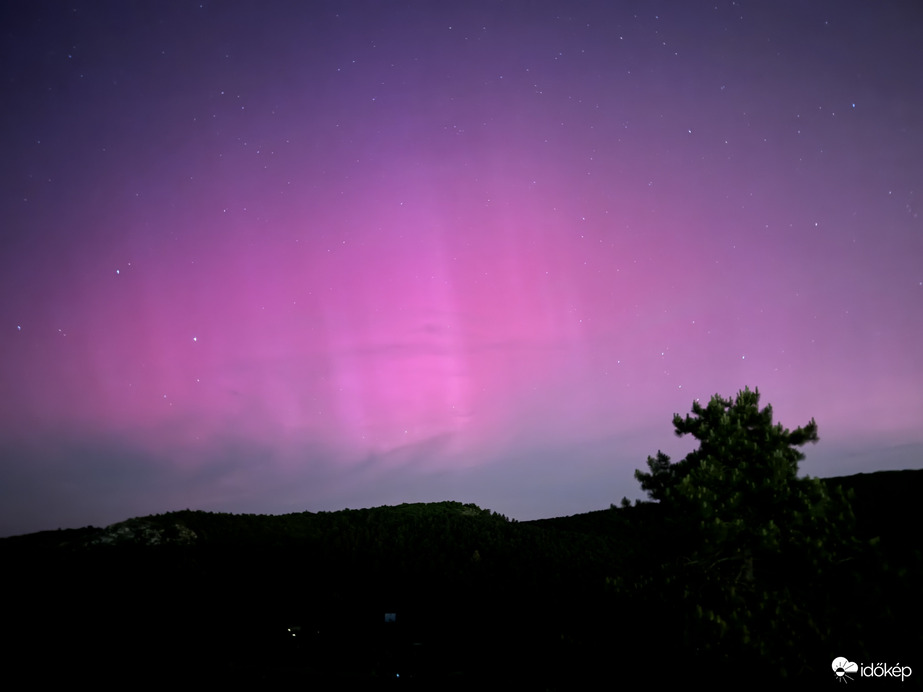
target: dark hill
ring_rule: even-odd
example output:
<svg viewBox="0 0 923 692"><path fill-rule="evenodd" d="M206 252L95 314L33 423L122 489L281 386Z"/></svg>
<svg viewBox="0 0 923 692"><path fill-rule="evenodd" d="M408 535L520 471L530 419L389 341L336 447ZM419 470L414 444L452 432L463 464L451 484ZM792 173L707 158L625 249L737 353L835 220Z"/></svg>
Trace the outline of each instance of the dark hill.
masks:
<svg viewBox="0 0 923 692"><path fill-rule="evenodd" d="M640 666L653 665L662 653L635 624L646 613L611 595L610 580L656 553L656 544L669 538L659 533L660 507L651 503L521 523L471 504L442 502L279 516L182 511L128 520L109 527L44 532L0 540L8 612L6 660L68 681L84 679L116 685L125 679L202 684L269 685L300 683L326 689L364 689L397 684L428 690L509 684L521 689L574 689L621 680L631 671L609 664L614 652ZM917 625L923 609L916 591L923 574L915 499L923 488L923 471L897 471L825 480L852 491L858 531L865 540L880 537L873 557L856 563L867 583L870 606L887 609L891 631ZM859 618L862 604L852 604Z"/></svg>

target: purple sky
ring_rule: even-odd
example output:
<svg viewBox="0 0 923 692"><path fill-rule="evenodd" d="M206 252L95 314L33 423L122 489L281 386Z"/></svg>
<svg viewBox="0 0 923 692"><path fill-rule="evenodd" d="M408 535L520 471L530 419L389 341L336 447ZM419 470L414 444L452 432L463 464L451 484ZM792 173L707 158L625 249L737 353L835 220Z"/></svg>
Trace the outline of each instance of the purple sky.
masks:
<svg viewBox="0 0 923 692"><path fill-rule="evenodd" d="M756 386L787 428L817 419L821 441L808 449L802 472L822 476L922 466L923 441L923 10L912 2L458 2L94 2L4 3L0 9L3 178L0 223L0 535L93 524L178 509L271 513L457 499L525 519L585 512L642 495L632 473L660 448L679 459L694 443L673 436L672 414L689 412L692 401Z"/></svg>

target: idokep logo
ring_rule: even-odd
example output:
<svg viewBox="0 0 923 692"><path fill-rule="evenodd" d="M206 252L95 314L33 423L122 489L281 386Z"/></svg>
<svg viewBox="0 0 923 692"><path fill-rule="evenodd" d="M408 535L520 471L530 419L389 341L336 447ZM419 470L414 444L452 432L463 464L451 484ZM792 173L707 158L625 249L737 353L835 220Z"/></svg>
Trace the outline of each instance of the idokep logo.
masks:
<svg viewBox="0 0 923 692"><path fill-rule="evenodd" d="M837 682L847 682L853 678L848 673L856 673L858 670L858 666L855 662L851 662L841 656L833 660L832 667L837 677Z"/></svg>
<svg viewBox="0 0 923 692"><path fill-rule="evenodd" d="M838 682L847 682L853 680L853 675L858 673L860 677L872 677L877 678L890 677L903 681L912 675L912 669L908 666L902 666L898 664L891 666L887 663L867 664L858 664L843 657L836 657L831 664Z"/></svg>

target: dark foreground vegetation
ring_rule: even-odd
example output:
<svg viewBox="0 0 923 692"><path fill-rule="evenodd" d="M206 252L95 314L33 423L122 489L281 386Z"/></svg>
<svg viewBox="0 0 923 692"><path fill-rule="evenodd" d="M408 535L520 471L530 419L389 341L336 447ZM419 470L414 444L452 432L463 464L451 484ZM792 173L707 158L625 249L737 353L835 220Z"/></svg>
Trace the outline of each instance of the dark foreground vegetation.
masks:
<svg viewBox="0 0 923 692"><path fill-rule="evenodd" d="M814 481L803 488L790 478L773 480L801 488L792 497L778 490L763 498L754 482L740 499L724 487L733 517L709 508L723 503L701 489L719 487L695 474L714 473L707 441L703 439L702 457L671 464L658 456L639 480L660 500L561 518L520 523L470 504L447 502L275 516L182 511L130 520L110 527L45 532L0 540L4 587L4 677L39 682L92 682L97 687L136 688L138 683L264 689L293 685L315 689L494 689L575 690L627 684L691 683L697 678L758 684L796 681L829 685L837 680L829 664L835 657L912 666L916 684L922 677L923 568L917 499L923 496L923 471L893 471ZM654 482L665 468L674 478Z"/></svg>

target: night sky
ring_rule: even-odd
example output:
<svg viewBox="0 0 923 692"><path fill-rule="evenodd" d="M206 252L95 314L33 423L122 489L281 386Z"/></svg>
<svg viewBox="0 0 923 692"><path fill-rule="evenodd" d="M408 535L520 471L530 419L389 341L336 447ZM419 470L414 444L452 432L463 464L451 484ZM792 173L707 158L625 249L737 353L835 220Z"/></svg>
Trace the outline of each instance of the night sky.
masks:
<svg viewBox="0 0 923 692"><path fill-rule="evenodd" d="M88 525L179 509L272 513L445 500L470 501L521 520L597 510L642 494L632 472L660 448L679 460L695 443L674 437L671 416L689 412L693 400L755 387L787 428L818 420L820 444L807 447L802 473L824 476L923 466L923 8L916 2L801 1L525 2L192 2L5 2L0 9L2 190L0 210L0 535Z"/></svg>

